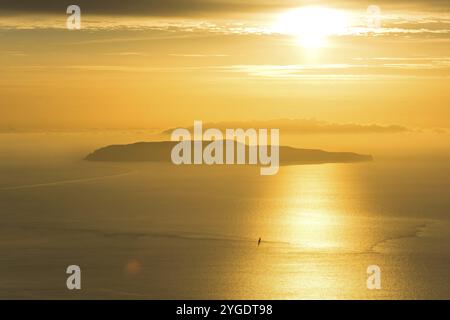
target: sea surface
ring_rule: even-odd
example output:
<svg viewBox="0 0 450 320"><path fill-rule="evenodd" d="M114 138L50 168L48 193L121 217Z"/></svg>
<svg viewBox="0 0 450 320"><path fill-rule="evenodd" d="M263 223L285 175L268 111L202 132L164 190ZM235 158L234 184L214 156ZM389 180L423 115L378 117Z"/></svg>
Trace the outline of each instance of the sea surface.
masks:
<svg viewBox="0 0 450 320"><path fill-rule="evenodd" d="M276 176L260 176L258 166L176 166L169 164L135 163L93 163L82 160L82 154L68 154L62 158L37 153L32 157L25 152L13 154L9 151L0 155L0 299L331 299L450 299L450 163L443 160L376 160L370 163L305 165L282 167ZM66 288L66 267L79 264L82 271L82 289L71 291ZM376 264L381 268L381 290L367 289L367 267Z"/></svg>

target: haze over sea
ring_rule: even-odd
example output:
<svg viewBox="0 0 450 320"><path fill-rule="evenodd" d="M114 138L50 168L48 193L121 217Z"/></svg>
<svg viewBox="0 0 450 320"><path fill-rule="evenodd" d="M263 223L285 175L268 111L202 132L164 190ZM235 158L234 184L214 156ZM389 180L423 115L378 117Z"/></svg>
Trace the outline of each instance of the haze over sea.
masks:
<svg viewBox="0 0 450 320"><path fill-rule="evenodd" d="M333 298L366 299L384 298L389 299L450 299L450 165L448 160L435 158L409 159L377 159L372 163L310 165L281 167L276 176L260 176L258 166L176 166L169 164L143 163L94 163L80 160L93 149L90 144L75 148L64 138L50 149L37 144L31 147L30 136L24 135L22 140L4 137L0 155L0 298L40 299L44 298L231 299L328 299ZM82 291L69 291L66 287L66 267L73 263L82 268ZM367 266L380 265L382 272L382 290L367 290ZM263 240L258 248L257 241L260 236Z"/></svg>

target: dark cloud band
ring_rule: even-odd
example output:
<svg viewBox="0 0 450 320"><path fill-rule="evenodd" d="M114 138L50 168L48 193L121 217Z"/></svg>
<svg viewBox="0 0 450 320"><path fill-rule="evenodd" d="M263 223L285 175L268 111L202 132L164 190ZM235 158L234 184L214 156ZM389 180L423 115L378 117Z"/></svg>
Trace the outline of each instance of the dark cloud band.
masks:
<svg viewBox="0 0 450 320"><path fill-rule="evenodd" d="M169 15L178 16L183 15L198 14L208 12L223 12L236 13L252 11L264 11L315 4L318 5L326 5L338 7L351 7L368 5L358 0L345 0L343 1L331 0L215 0L99 0L0 0L0 14L37 13L57 13L64 12L69 5L75 4L80 6L85 14L112 15L147 15L154 16L161 15L165 16ZM386 5L404 7L425 6L432 10L437 10L450 7L450 1L446 0L378 0L373 2L380 6Z"/></svg>
<svg viewBox="0 0 450 320"><path fill-rule="evenodd" d="M64 12L68 6L74 4L79 5L84 13L88 13L104 15L116 14L123 15L175 15L199 12L246 10L244 11L262 9L266 7L277 7L276 2L271 2L262 0L258 1L250 0L245 1L237 0L132 0L68 0L0 0L0 10L4 13L30 13L37 12L55 13Z"/></svg>

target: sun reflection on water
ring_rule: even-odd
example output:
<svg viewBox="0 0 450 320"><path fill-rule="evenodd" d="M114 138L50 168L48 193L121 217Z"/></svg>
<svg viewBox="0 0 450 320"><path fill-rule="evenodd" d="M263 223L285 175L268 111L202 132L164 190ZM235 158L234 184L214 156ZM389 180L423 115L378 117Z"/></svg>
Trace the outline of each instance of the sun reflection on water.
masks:
<svg viewBox="0 0 450 320"><path fill-rule="evenodd" d="M331 165L329 166L308 166L307 170L293 170L284 176L283 186L280 186L280 193L282 193L286 204L282 214L282 220L284 237L288 238L290 242L307 249L316 249L331 250L341 246L339 238L339 234L342 230L343 217L342 210L340 203L341 199L337 199L337 191L340 171L338 167Z"/></svg>

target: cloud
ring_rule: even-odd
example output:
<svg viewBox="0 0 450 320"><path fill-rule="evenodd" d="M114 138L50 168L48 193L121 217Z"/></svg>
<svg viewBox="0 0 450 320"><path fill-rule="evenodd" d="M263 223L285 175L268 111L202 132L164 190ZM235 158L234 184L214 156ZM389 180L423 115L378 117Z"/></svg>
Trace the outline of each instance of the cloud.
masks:
<svg viewBox="0 0 450 320"><path fill-rule="evenodd" d="M77 0L76 4L80 6L82 12L90 14L109 15L143 15L166 16L173 16L188 15L201 12L213 12L241 10L256 10L268 7L276 7L276 2L260 0L235 1L217 0L129 0L125 1L121 0ZM73 3L73 1L61 0L2 0L0 3L0 11L7 13L65 13L66 8Z"/></svg>
<svg viewBox="0 0 450 320"><path fill-rule="evenodd" d="M417 130L415 130L404 126L398 125L362 124L352 123L335 123L310 119L278 119L280 120L257 121L220 122L214 123L207 123L203 124L203 129L212 128L216 128L222 130L229 128L241 128L246 129L251 128L260 129L258 128L279 129L285 134L375 134L387 134L413 132ZM172 128L162 132L162 134L170 134L176 128ZM186 129L193 130L192 126Z"/></svg>
<svg viewBox="0 0 450 320"><path fill-rule="evenodd" d="M141 0L135 5L135 0L118 2L102 0L94 1L77 1L82 10L82 30L150 31L168 32L172 34L181 32L193 34L241 34L292 36L289 31L278 30L274 24L280 12L285 11L291 7L302 6L310 1L304 1L300 3L287 0L279 1L203 0ZM380 28L367 28L367 14L365 6L359 3L348 6L349 26L345 30L331 31L330 36L365 36L369 34L377 37L381 36L430 39L447 39L450 32L450 15L447 10L436 11L436 7L428 5L420 10L412 11L405 7L400 7L406 3L397 0L398 7L393 12L383 6ZM62 5L63 1L34 1L20 0L16 1L2 0L0 4L0 29L66 29L66 4ZM333 7L334 1L327 1L324 5Z"/></svg>
<svg viewBox="0 0 450 320"><path fill-rule="evenodd" d="M4 55L14 57L25 57L30 55L26 53L21 51L0 51L0 55Z"/></svg>
<svg viewBox="0 0 450 320"><path fill-rule="evenodd" d="M191 15L200 13L211 12L227 12L231 13L257 11L271 11L307 5L322 5L338 7L360 7L364 10L367 5L362 5L359 0L349 0L345 1L327 0L310 0L232 0L118 0L77 0L76 4L82 8L82 12L90 14L111 15L181 16ZM6 14L15 13L65 13L66 8L74 3L68 0L2 0L0 3L0 13ZM421 8L426 7L433 11L438 11L444 8L450 8L450 3L446 0L398 0L394 1L386 0L378 0L376 4L382 7Z"/></svg>
<svg viewBox="0 0 450 320"><path fill-rule="evenodd" d="M140 52L109 52L111 53L106 53L103 55L114 56L139 56L144 57L149 56L151 55L146 53Z"/></svg>
<svg viewBox="0 0 450 320"><path fill-rule="evenodd" d="M216 57L226 57L229 55L223 54L169 54L169 56L178 57L195 58L199 58Z"/></svg>
<svg viewBox="0 0 450 320"><path fill-rule="evenodd" d="M444 128L434 128L433 131L434 133L441 134L445 134L449 132L449 130Z"/></svg>
<svg viewBox="0 0 450 320"><path fill-rule="evenodd" d="M397 58L390 60L369 59L365 60L354 59L358 62L362 60L366 63L343 64L263 65L185 65L164 65L154 66L150 65L104 64L43 65L23 65L5 66L0 69L25 70L75 70L87 72L116 72L139 73L163 73L206 72L220 74L226 77L235 72L241 78L281 81L328 80L357 81L370 81L382 79L399 79L403 78L412 79L441 79L450 78L450 66L448 58L442 57L428 60L412 60ZM168 54L174 58L192 58L197 59L204 58L227 57L227 55L215 54ZM102 55L125 56L148 56L141 52L111 52Z"/></svg>
<svg viewBox="0 0 450 320"><path fill-rule="evenodd" d="M234 72L247 75L249 77L272 79L299 80L303 79L308 80L340 79L345 80L369 80L383 78L397 78L401 77L414 78L444 78L450 76L450 67L447 58L434 58L436 59L426 61L400 60L373 60L368 63L338 64L324 64L272 65L237 65L225 66L221 69L225 72Z"/></svg>

